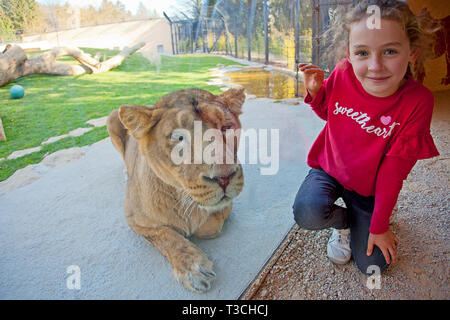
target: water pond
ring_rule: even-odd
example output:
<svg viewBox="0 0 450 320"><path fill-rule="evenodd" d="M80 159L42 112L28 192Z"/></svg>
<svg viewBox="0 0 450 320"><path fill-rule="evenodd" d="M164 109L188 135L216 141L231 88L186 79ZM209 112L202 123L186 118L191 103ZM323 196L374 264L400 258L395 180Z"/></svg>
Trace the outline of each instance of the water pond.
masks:
<svg viewBox="0 0 450 320"><path fill-rule="evenodd" d="M224 81L231 84L238 84L244 86L246 89L247 94L255 95L257 97L262 97L274 99L284 99L295 98L296 88L296 83L295 78L286 74L273 70L267 70L260 68L245 68L241 70L225 73L226 78ZM299 86L298 91L300 95L303 95L305 89L303 83L299 81Z"/></svg>

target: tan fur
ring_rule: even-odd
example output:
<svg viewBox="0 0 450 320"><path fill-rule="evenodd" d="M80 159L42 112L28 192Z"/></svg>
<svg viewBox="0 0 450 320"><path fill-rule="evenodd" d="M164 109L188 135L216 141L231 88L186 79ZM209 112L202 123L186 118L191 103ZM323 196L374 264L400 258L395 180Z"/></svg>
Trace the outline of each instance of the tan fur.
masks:
<svg viewBox="0 0 450 320"><path fill-rule="evenodd" d="M241 129L241 124L238 119L245 97L243 88L233 88L218 97L201 89L180 90L166 95L152 107L129 105L123 105L108 116L107 128L114 146L121 154L125 162L128 178L124 210L127 221L131 228L154 245L171 263L175 277L191 290L200 292L208 290L215 275L212 268L212 263L202 251L186 238L193 235L205 238L213 238L220 234L223 224L230 214L233 199L242 191L244 180L241 164L185 164L175 165L172 161L170 155L173 148L179 141L174 141L171 135L177 127L189 130L193 139L194 120L202 120L203 132L208 128L225 129ZM236 160L237 142L234 151Z"/></svg>

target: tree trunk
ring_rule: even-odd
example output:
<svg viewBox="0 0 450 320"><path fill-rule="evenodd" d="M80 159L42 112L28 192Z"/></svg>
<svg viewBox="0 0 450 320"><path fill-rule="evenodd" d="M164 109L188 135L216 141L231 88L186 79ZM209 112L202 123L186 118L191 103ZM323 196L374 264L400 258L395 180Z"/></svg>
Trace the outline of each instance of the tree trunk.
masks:
<svg viewBox="0 0 450 320"><path fill-rule="evenodd" d="M77 48L59 47L54 48L49 51L43 53L29 58L21 47L16 45L11 46L0 55L0 87L18 78L32 74L45 74L67 76L79 75L87 73L99 73L108 71L118 66L129 56L134 53L146 44L142 42L130 48L126 47L123 51L107 60L102 62L88 54ZM70 65L57 62L56 59L62 56L71 56L81 63L81 65Z"/></svg>
<svg viewBox="0 0 450 320"><path fill-rule="evenodd" d="M230 32L224 15L220 10L219 8L216 8L216 11L219 13L224 26L225 32L225 36L226 40L225 41L226 51L226 55L230 54L231 55L232 55L231 42L230 44L229 36Z"/></svg>
<svg viewBox="0 0 450 320"><path fill-rule="evenodd" d="M265 64L268 65L269 63L269 44L268 25L268 7L267 0L264 0L263 6L264 24L265 45Z"/></svg>
<svg viewBox="0 0 450 320"><path fill-rule="evenodd" d="M251 47L252 29L254 21L256 6L256 0L252 0L251 5L251 7L247 9L249 13L247 17L248 19L247 29L248 33L248 40L247 38L248 46L248 61L251 61Z"/></svg>

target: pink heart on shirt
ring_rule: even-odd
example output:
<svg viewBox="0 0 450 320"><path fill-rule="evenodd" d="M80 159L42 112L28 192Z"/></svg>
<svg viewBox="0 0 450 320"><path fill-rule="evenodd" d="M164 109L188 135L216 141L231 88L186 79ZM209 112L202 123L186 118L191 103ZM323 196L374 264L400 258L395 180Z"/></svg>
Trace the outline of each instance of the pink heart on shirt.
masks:
<svg viewBox="0 0 450 320"><path fill-rule="evenodd" d="M391 121L393 119L389 116L381 116L380 121L381 119L381 121L384 125L388 125Z"/></svg>

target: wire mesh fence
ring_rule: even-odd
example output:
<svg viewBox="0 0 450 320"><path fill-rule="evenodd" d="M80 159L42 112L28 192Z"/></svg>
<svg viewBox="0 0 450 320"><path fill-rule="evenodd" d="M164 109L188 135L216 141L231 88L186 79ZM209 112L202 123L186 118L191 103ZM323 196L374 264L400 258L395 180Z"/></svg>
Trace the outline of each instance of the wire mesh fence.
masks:
<svg viewBox="0 0 450 320"><path fill-rule="evenodd" d="M214 5L207 10L198 10L199 15L193 18L180 17L176 15L172 17L166 17L172 27L173 54L198 53L198 52L224 54L243 59L271 64L290 69L295 69L296 61L312 62L312 30L311 26L312 12L312 1L300 0L291 1L281 0L256 0L250 1L236 0L222 1L213 1Z"/></svg>
<svg viewBox="0 0 450 320"><path fill-rule="evenodd" d="M319 65L325 70L329 72L331 67L328 62L323 59L323 54L327 49L327 44L323 42L323 34L329 26L338 5L347 7L358 2L357 0L229 0L205 0L202 5L213 3L207 10L197 9L198 15L189 19L185 14L181 20L177 15L168 19L173 26L174 54L199 52L224 54L252 61L256 61L279 66L284 68L295 69L296 63L300 61ZM192 0L191 5L197 3ZM184 46L177 46L178 42Z"/></svg>

